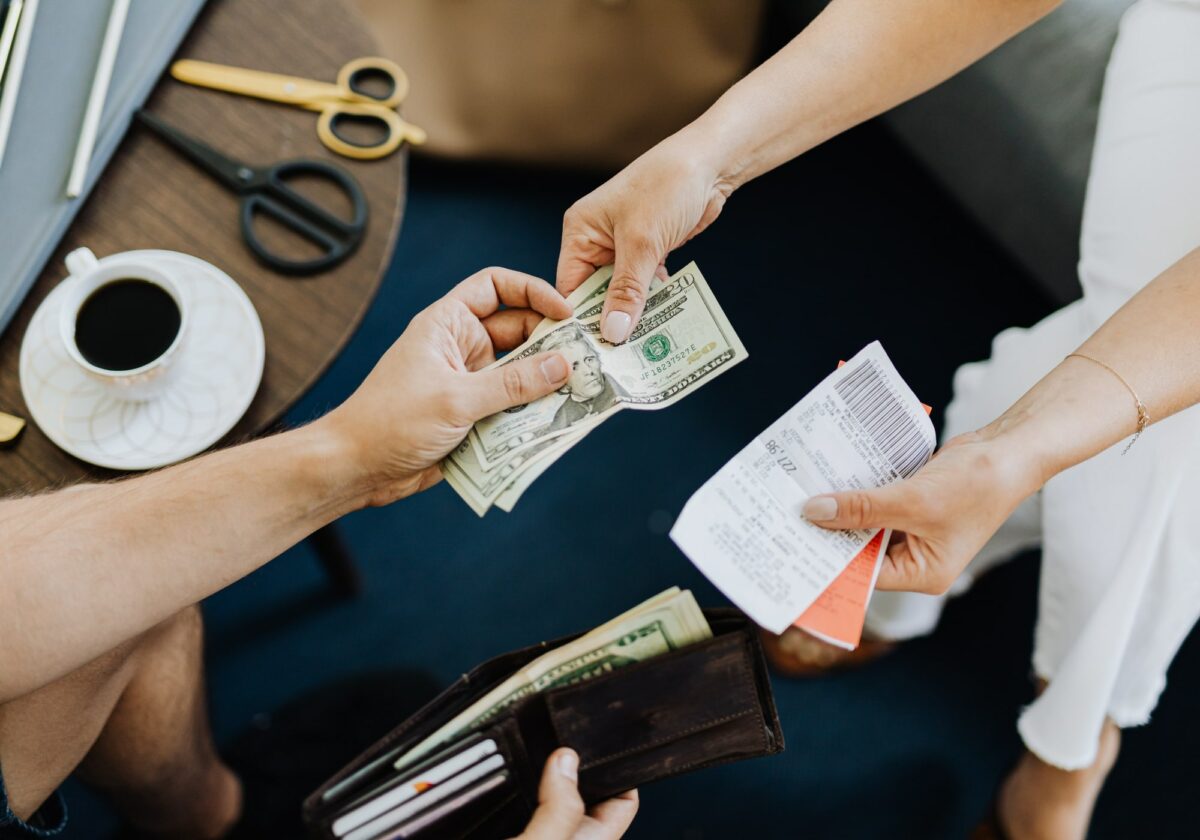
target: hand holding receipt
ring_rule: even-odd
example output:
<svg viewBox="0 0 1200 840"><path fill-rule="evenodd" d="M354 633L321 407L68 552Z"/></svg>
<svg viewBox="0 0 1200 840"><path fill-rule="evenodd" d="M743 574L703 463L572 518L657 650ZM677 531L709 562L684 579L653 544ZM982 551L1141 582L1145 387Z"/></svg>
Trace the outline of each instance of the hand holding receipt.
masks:
<svg viewBox="0 0 1200 840"><path fill-rule="evenodd" d="M824 381L734 457L689 500L670 534L682 550L731 600L767 629L779 634L801 615L871 541L877 530L825 530L801 518L802 505L813 495L834 491L875 488L912 475L930 459L936 442L933 427L924 409L876 341Z"/></svg>

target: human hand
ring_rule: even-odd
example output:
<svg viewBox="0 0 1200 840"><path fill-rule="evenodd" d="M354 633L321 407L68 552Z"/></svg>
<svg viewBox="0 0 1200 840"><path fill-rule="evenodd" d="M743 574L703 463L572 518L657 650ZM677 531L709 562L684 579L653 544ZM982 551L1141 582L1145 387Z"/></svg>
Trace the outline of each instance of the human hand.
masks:
<svg viewBox="0 0 1200 840"><path fill-rule="evenodd" d="M896 529L876 586L882 590L900 590L942 595L1016 507L1043 483L1037 470L1006 441L986 429L952 438L914 477L869 491L851 491L815 496L805 503L804 516L818 526L834 529Z"/></svg>
<svg viewBox="0 0 1200 840"><path fill-rule="evenodd" d="M516 840L614 840L623 836L637 813L639 801L637 791L629 791L594 807L591 811L586 811L577 786L578 756L572 749L559 749L552 754L546 763L539 790L539 805L526 829Z"/></svg>
<svg viewBox="0 0 1200 840"><path fill-rule="evenodd" d="M556 286L564 296L575 290L599 265L615 264L601 318L601 333L606 340L617 345L627 340L642 313L649 284L656 273L666 280L663 264L668 253L704 230L717 218L734 186L719 177L717 168L707 164L704 147L684 131L658 144L590 194L577 201L565 214Z"/></svg>
<svg viewBox="0 0 1200 840"><path fill-rule="evenodd" d="M494 413L545 396L563 385L570 373L567 362L560 353L542 353L490 371L479 371L496 360L495 352L519 346L545 315L558 319L571 317L571 308L547 282L523 273L502 268L487 268L465 279L447 294L417 315L347 402L318 422L340 441L357 476L365 486L365 504L383 505L431 486L442 478L437 464L463 439L475 421Z"/></svg>

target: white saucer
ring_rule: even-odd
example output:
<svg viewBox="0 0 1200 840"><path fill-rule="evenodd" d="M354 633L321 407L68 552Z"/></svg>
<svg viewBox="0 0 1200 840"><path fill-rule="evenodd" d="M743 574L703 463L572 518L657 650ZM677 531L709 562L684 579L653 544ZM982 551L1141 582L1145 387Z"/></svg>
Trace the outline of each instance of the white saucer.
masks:
<svg viewBox="0 0 1200 840"><path fill-rule="evenodd" d="M117 400L73 362L65 350L58 328L63 286L55 287L35 313L22 342L19 365L21 387L30 415L51 441L70 454L93 465L120 470L143 470L174 463L207 449L229 432L247 410L261 382L265 360L265 340L260 320L248 297L232 278L208 262L173 251L147 250L135 252L141 259L159 261L162 270L178 283L188 300L188 327L177 361L179 369L164 392L149 401L137 403Z"/></svg>

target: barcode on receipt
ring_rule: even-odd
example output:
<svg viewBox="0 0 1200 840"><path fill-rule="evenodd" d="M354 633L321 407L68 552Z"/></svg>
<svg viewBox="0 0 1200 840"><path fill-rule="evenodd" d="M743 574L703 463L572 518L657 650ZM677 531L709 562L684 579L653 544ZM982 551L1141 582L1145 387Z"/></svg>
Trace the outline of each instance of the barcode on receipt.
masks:
<svg viewBox="0 0 1200 840"><path fill-rule="evenodd" d="M932 446L923 433L921 427L883 377L872 359L865 359L834 384L836 391L899 476L908 478L924 465L932 453Z"/></svg>

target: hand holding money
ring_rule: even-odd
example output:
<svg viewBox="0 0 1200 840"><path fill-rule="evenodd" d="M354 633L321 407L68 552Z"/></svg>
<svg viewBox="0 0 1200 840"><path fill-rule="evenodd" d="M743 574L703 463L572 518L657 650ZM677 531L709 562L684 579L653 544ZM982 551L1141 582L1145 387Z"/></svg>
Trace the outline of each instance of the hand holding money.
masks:
<svg viewBox="0 0 1200 840"><path fill-rule="evenodd" d="M611 266L597 271L567 299L574 316L562 320L546 319L532 331L529 340L491 367L500 370L539 353L558 352L566 358L571 369L568 379L556 393L480 420L441 466L447 481L480 516L494 504L508 511L527 487L550 465L600 423L624 408L651 410L671 405L746 358L747 353L694 262L663 283L652 284L643 318L626 343L613 346L600 335L599 319L612 273Z"/></svg>
<svg viewBox="0 0 1200 840"><path fill-rule="evenodd" d="M705 129L685 129L660 142L588 195L575 202L564 218L556 285L565 294L571 293L587 278L592 266L615 260L615 276L611 294L601 301L607 311L603 319L605 337L621 344L641 319L644 301L652 291L652 278L671 252L703 231L717 218L735 186L734 179L720 176L714 156L714 133Z"/></svg>
<svg viewBox="0 0 1200 840"><path fill-rule="evenodd" d="M358 389L344 404L317 422L338 445L329 461L339 469L334 481L344 471L368 493L367 504L384 504L428 487L440 478L437 463L462 439L476 419L549 394L566 382L568 374L562 354L529 354L505 369L490 367L496 353L522 343L543 317L568 318L571 310L560 295L543 280L509 269L489 268L472 275L416 316Z"/></svg>

